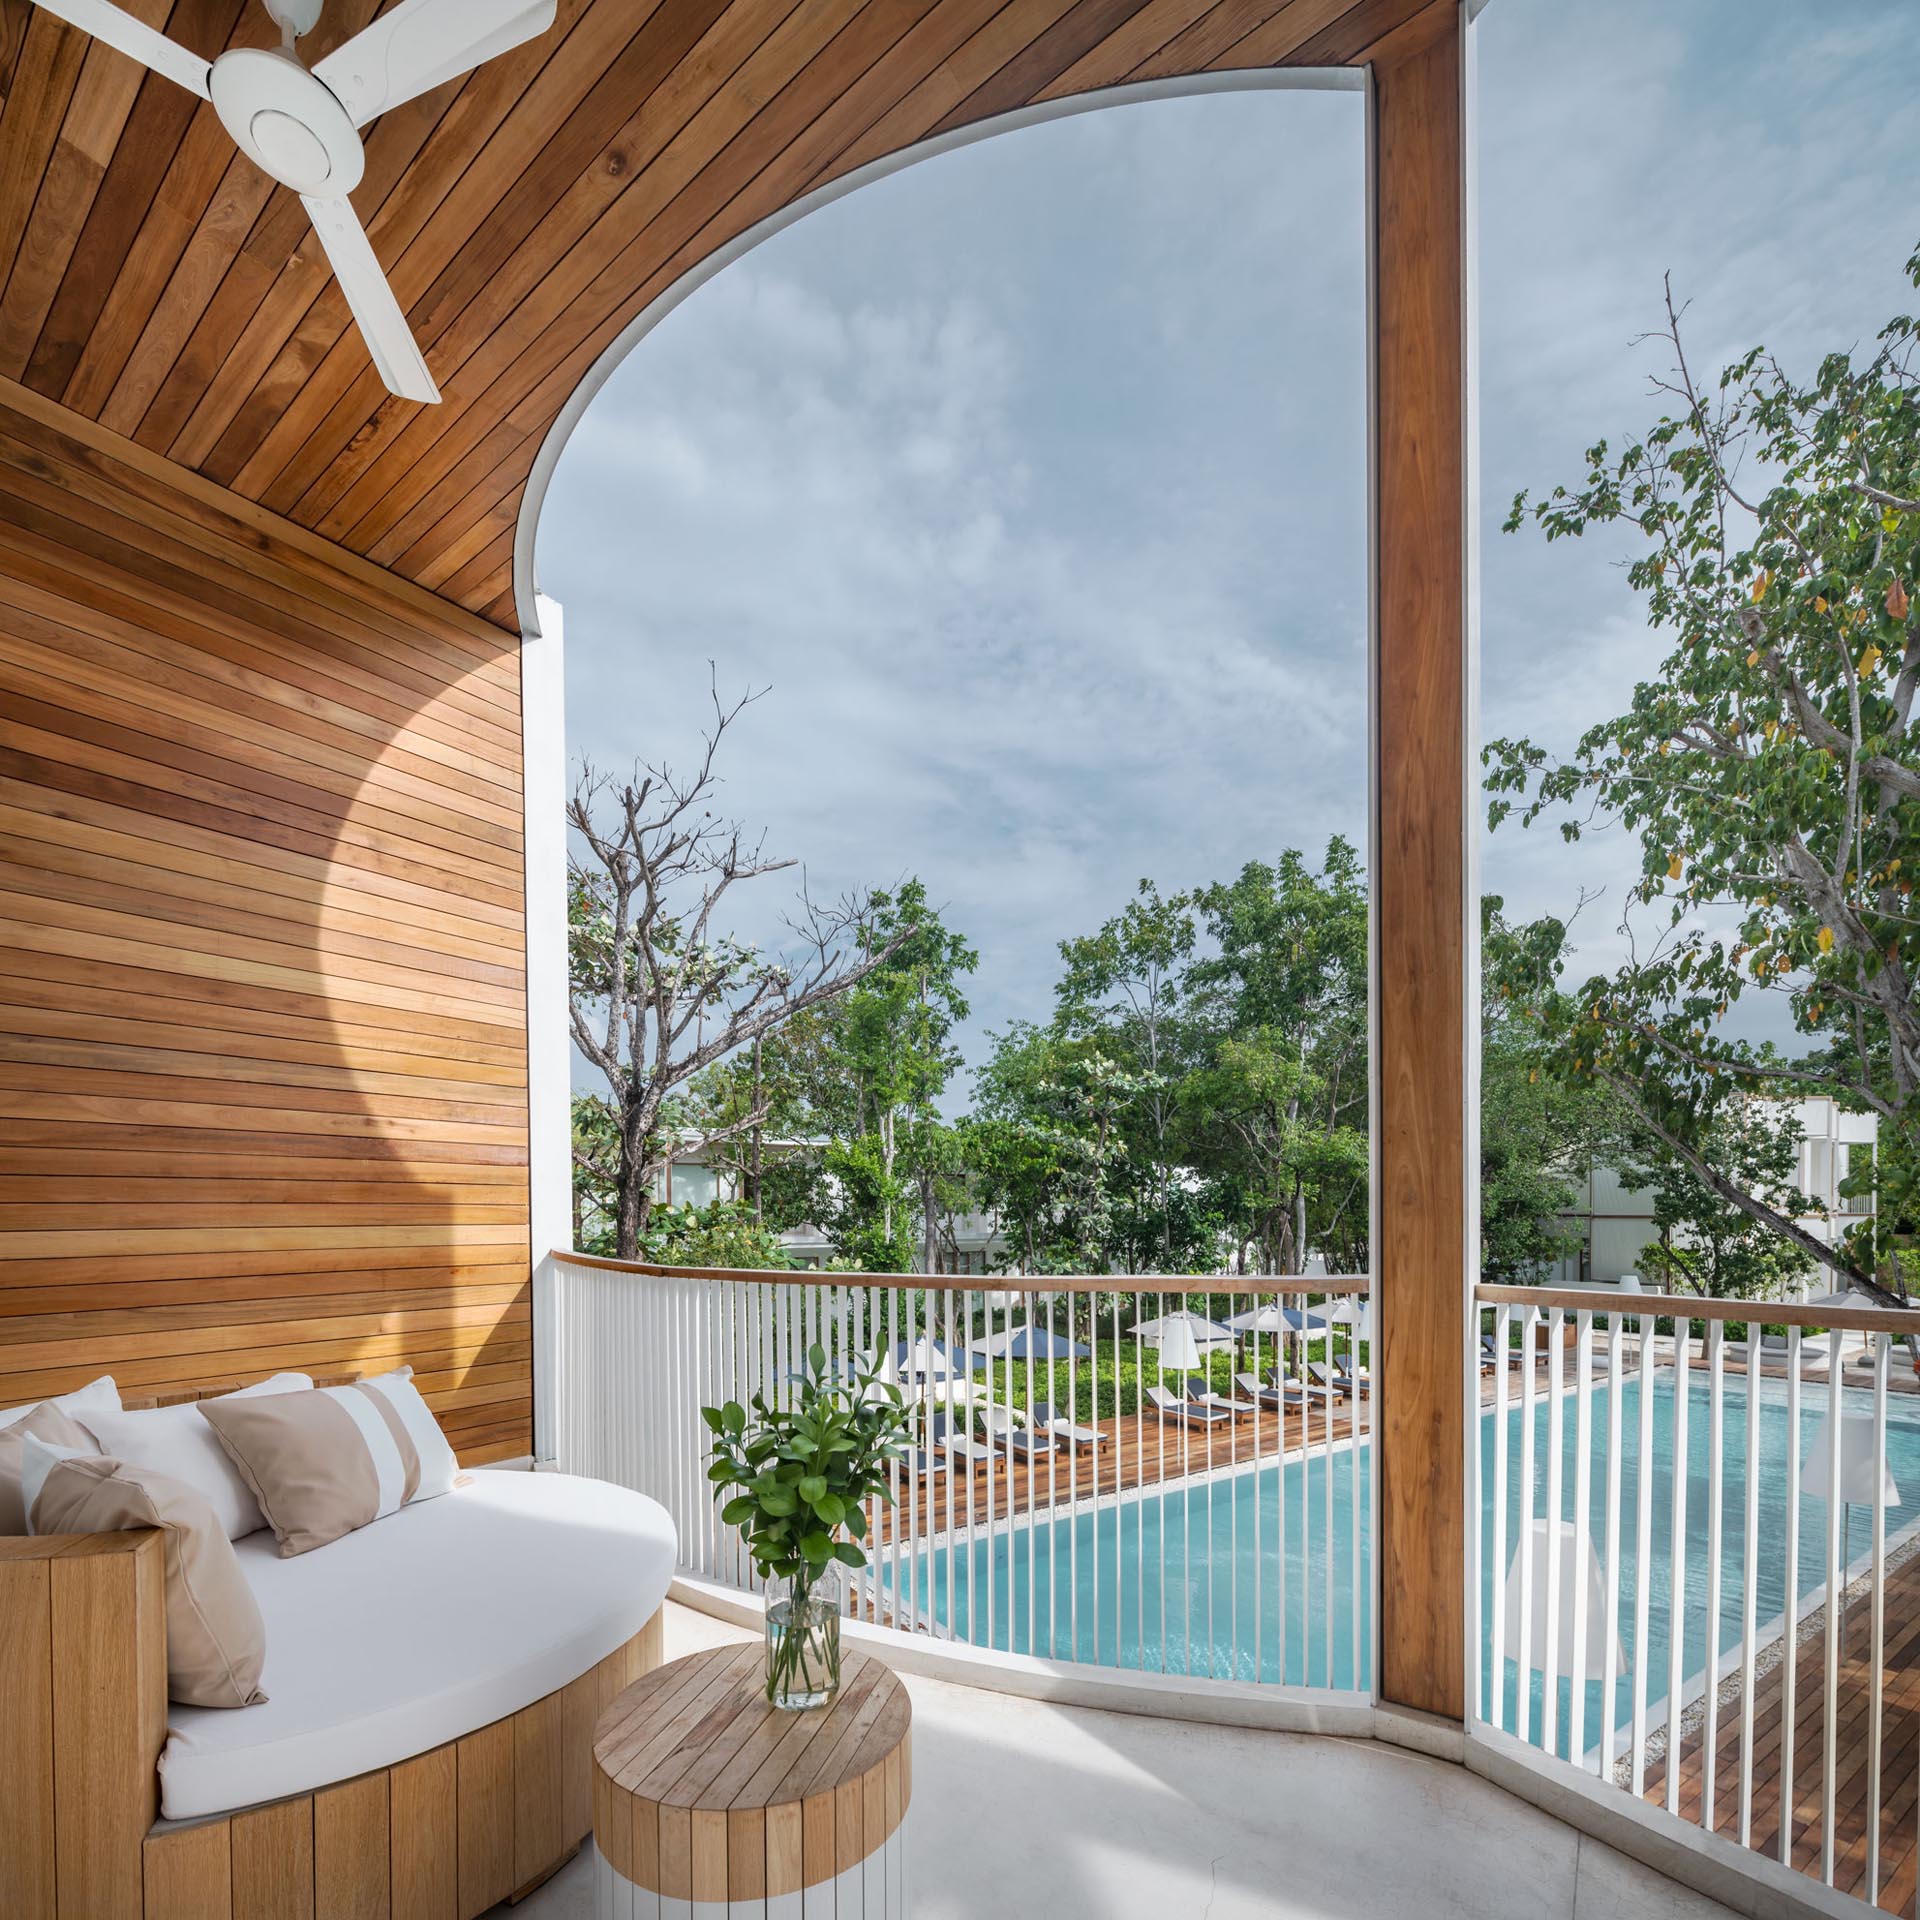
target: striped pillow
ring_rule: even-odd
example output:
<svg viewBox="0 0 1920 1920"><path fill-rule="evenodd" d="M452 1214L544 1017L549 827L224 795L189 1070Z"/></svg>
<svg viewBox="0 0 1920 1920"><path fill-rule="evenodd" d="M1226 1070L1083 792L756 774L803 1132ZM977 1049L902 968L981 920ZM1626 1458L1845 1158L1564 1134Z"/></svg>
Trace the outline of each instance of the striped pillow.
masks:
<svg viewBox="0 0 1920 1920"><path fill-rule="evenodd" d="M451 1448L411 1380L411 1367L348 1385L254 1399L226 1398L197 1404L238 1469L276 1535L283 1558L321 1547L414 1501L448 1492L457 1471Z"/></svg>

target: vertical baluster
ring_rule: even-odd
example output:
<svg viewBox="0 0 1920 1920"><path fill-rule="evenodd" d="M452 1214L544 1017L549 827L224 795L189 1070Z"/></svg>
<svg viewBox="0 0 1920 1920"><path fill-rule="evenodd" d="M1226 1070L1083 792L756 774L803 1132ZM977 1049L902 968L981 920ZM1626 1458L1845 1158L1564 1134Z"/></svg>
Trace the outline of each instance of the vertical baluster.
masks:
<svg viewBox="0 0 1920 1920"><path fill-rule="evenodd" d="M966 1477L966 1512L972 1512L972 1460L949 1453L949 1469L945 1476L948 1633L950 1637L972 1639L972 1575L969 1567L966 1630L961 1629L956 1571L956 1540L957 1522L954 1507L955 1484L964 1470ZM932 1352L931 1323L936 1311L942 1327L941 1346L951 1355L953 1292L943 1287L929 1304L929 1337L927 1358L930 1368L935 1357ZM948 1362L942 1362L942 1371L934 1378L942 1390L939 1397L943 1408L940 1418L943 1433L950 1438L954 1431Z"/></svg>
<svg viewBox="0 0 1920 1920"><path fill-rule="evenodd" d="M1798 1579L1801 1497L1799 1482L1801 1456L1801 1328L1792 1324L1787 1332L1787 1436L1783 1468L1788 1486L1784 1548L1784 1642L1782 1666L1778 1856L1783 1864L1792 1865L1793 1809L1796 1802L1795 1749L1797 1675L1799 1662L1798 1630L1800 1602Z"/></svg>
<svg viewBox="0 0 1920 1920"><path fill-rule="evenodd" d="M1323 1630L1325 1638L1325 1685L1332 1687L1334 1680L1335 1610L1334 1563L1334 1520L1336 1504L1333 1482L1334 1454L1334 1406L1336 1395L1333 1380L1333 1347L1331 1323L1327 1323L1322 1331L1323 1371L1325 1377L1323 1433L1323 1488L1324 1492L1323 1547L1325 1562L1323 1589Z"/></svg>
<svg viewBox="0 0 1920 1920"><path fill-rule="evenodd" d="M1847 1545L1842 1536L1843 1401L1838 1329L1827 1329L1829 1459L1826 1492L1825 1652L1823 1714L1823 1770L1820 1865L1822 1883L1832 1886L1834 1877L1838 1708L1840 1649L1839 1632L1846 1579Z"/></svg>
<svg viewBox="0 0 1920 1920"><path fill-rule="evenodd" d="M1686 1584L1691 1340L1691 1319L1676 1315L1674 1338L1674 1391L1669 1623L1665 1804L1669 1813L1678 1813L1682 1755L1682 1693L1685 1677Z"/></svg>
<svg viewBox="0 0 1920 1920"><path fill-rule="evenodd" d="M1167 1671L1166 1544L1169 1516L1164 1494L1165 1472L1165 1421L1163 1417L1155 1420L1156 1460L1156 1482L1159 1519L1158 1532L1159 1568L1159 1654L1162 1673ZM1135 1351L1143 1378L1145 1369L1145 1345L1136 1339ZM1155 1292L1155 1319L1165 1315L1164 1293Z"/></svg>
<svg viewBox="0 0 1920 1920"><path fill-rule="evenodd" d="M1289 1295L1297 1304L1288 1310L1300 1316L1293 1346L1299 1370L1298 1380L1301 1392L1300 1460L1301 1528L1300 1584L1303 1662L1302 1683L1313 1685L1314 1624L1311 1563L1313 1494L1312 1483L1313 1447L1313 1396L1311 1376L1307 1369L1305 1331L1305 1296L1303 1292Z"/></svg>
<svg viewBox="0 0 1920 1920"><path fill-rule="evenodd" d="M1573 1362L1576 1409L1574 1509L1574 1557L1571 1572L1574 1588L1571 1611L1573 1651L1569 1669L1570 1694L1568 1756L1574 1766L1584 1768L1589 1602L1588 1570L1591 1556L1592 1314L1583 1310L1576 1315Z"/></svg>
<svg viewBox="0 0 1920 1920"><path fill-rule="evenodd" d="M987 1447L986 1470L985 1568L987 1595L987 1646L997 1646L998 1534L1000 1523L996 1515L996 1479L1003 1465L1010 1473L1011 1453L996 1430L996 1369L994 1356L986 1354L983 1424ZM974 1356L972 1348L975 1313L986 1301L976 1299L970 1290L962 1296L967 1301L964 1363L971 1381ZM980 1341L986 1342L992 1313L983 1311Z"/></svg>
<svg viewBox="0 0 1920 1920"><path fill-rule="evenodd" d="M1762 1323L1758 1316L1747 1323L1746 1356L1745 1478L1743 1487L1741 1669L1741 1703L1738 1840L1742 1846L1752 1846L1752 1805L1754 1762L1757 1609L1759 1550L1760 1417L1762 1378ZM1790 1586L1785 1595L1783 1622L1783 1657L1790 1662L1795 1654L1795 1598ZM1783 1812L1792 1799L1783 1780L1780 1798ZM1789 1477L1788 1502L1797 1502L1798 1490Z"/></svg>
<svg viewBox="0 0 1920 1920"><path fill-rule="evenodd" d="M1362 1562L1362 1437L1370 1427L1374 1382L1370 1366L1366 1364L1364 1384L1362 1377L1363 1364L1359 1350L1360 1314L1366 1311L1367 1296L1356 1294L1347 1296L1356 1316L1349 1324L1348 1345L1349 1371L1354 1381L1354 1392L1350 1402L1349 1490L1350 1494L1350 1569L1349 1608L1351 1631L1351 1671L1354 1688L1363 1686L1363 1640L1365 1628L1364 1581ZM1480 1635L1473 1634L1475 1658L1479 1659ZM1469 1431L1477 1432L1472 1423L1478 1412L1469 1414Z"/></svg>
<svg viewBox="0 0 1920 1920"><path fill-rule="evenodd" d="M1120 1295L1117 1289L1113 1294L1110 1321L1114 1416L1113 1454L1114 1556L1114 1588L1116 1595L1115 1665L1122 1665L1126 1584L1124 1560L1124 1506L1120 1497L1123 1480L1121 1453L1122 1421ZM1140 1649L1135 1664L1144 1667L1145 1604L1143 1587L1136 1582L1134 1593ZM1089 1306L1090 1346L1098 1353L1098 1294L1093 1295ZM1145 1565L1140 1536L1143 1507L1135 1504L1136 1563ZM1091 1412L1098 1425L1097 1379ZM1136 1413L1138 1405L1138 1378L1136 1374ZM1097 1451L1095 1473L1097 1483L1099 1471ZM1138 1317L1137 1295L1134 1314Z"/></svg>
<svg viewBox="0 0 1920 1920"><path fill-rule="evenodd" d="M1491 1580L1492 1601L1489 1717L1494 1725L1505 1730L1510 1724L1506 1710L1505 1664L1506 1660L1504 1587L1508 1570L1506 1545L1509 1492L1509 1359L1513 1309L1504 1303L1494 1308L1494 1382L1492 1555Z"/></svg>
<svg viewBox="0 0 1920 1920"><path fill-rule="evenodd" d="M1611 1778L1618 1715L1619 1589L1621 1576L1620 1501L1623 1452L1621 1336L1624 1322L1621 1315L1610 1313L1607 1334L1608 1399L1605 1506L1606 1554L1604 1565L1604 1633L1601 1720L1598 1772L1602 1780Z"/></svg>
<svg viewBox="0 0 1920 1920"><path fill-rule="evenodd" d="M1235 1414L1229 1422L1229 1463L1228 1490L1230 1545L1226 1560L1229 1621L1229 1677L1239 1678L1238 1568L1239 1564L1239 1540L1238 1536L1240 1485L1237 1468L1239 1415ZM1214 1590L1217 1584L1217 1565L1219 1558L1210 1537L1207 1557L1209 1568L1209 1622L1211 1628L1214 1612ZM1226 1397L1236 1401L1243 1398L1233 1378L1234 1367L1230 1358ZM1233 1292L1229 1289L1227 1296L1226 1318L1231 1321L1236 1311ZM1215 1644L1214 1633L1209 1633L1210 1648Z"/></svg>
<svg viewBox="0 0 1920 1920"><path fill-rule="evenodd" d="M1644 1795L1646 1727L1648 1709L1652 1519L1652 1461L1654 1418L1654 1365L1657 1319L1649 1313L1637 1317L1638 1365L1638 1443L1636 1501L1635 1635L1632 1656L1634 1675L1631 1728L1631 1790L1636 1799Z"/></svg>
<svg viewBox="0 0 1920 1920"><path fill-rule="evenodd" d="M1288 1632L1290 1569L1290 1537L1287 1524L1287 1402L1286 1398L1284 1292L1277 1290L1267 1296L1276 1310L1273 1381L1279 1395L1276 1453L1277 1502L1276 1527L1278 1532L1276 1614L1281 1684L1288 1684ZM1306 1681L1304 1643L1301 1682Z"/></svg>
<svg viewBox="0 0 1920 1920"><path fill-rule="evenodd" d="M1532 1690L1535 1660L1533 1641L1533 1539L1536 1499L1535 1431L1538 1309L1529 1304L1521 1313L1521 1476L1517 1547L1519 1556L1517 1678L1517 1734L1523 1743L1532 1740Z"/></svg>
<svg viewBox="0 0 1920 1920"><path fill-rule="evenodd" d="M1125 1417L1122 1364L1121 1294L1117 1291L1113 1294L1110 1326L1112 1347L1113 1409L1112 1457L1116 1507L1124 1477L1124 1447ZM1132 1588L1136 1613L1136 1666L1144 1670L1146 1663L1146 1601L1144 1531L1145 1495L1134 1506L1135 1536L1135 1579ZM1144 1429L1141 1419L1142 1374L1136 1365L1134 1423L1135 1479L1144 1485ZM1116 1516L1116 1584L1125 1589L1123 1527L1118 1512ZM1141 1316L1141 1296L1137 1290L1128 1295L1130 1321L1136 1324ZM1093 1407L1094 1425L1098 1425L1097 1389ZM1097 1331L1093 1343L1097 1352Z"/></svg>
<svg viewBox="0 0 1920 1920"><path fill-rule="evenodd" d="M1548 1754L1558 1753L1560 1623L1565 1602L1561 1578L1562 1558L1559 1535L1563 1519L1564 1437L1564 1314L1556 1307L1547 1316L1546 1382L1548 1401L1546 1566L1543 1570L1546 1626L1541 1664L1543 1677L1542 1744Z"/></svg>
<svg viewBox="0 0 1920 1920"><path fill-rule="evenodd" d="M1263 1433L1266 1411L1263 1403L1253 1419L1252 1513L1254 1574L1251 1593L1252 1609L1253 1673L1256 1680L1265 1680L1264 1653L1262 1576L1263 1564L1262 1516L1263 1502L1262 1481L1264 1469L1262 1457ZM1256 1316L1251 1335L1251 1374L1257 1383L1260 1376L1261 1335ZM1248 1297L1248 1312L1258 1316L1262 1296L1250 1290Z"/></svg>
<svg viewBox="0 0 1920 1920"><path fill-rule="evenodd" d="M1079 1523L1078 1474L1078 1445L1069 1448L1067 1477L1068 1481L1068 1622L1069 1658L1080 1659L1078 1628L1078 1547ZM1098 1401L1097 1306L1088 1314L1091 1337L1089 1344L1092 1409L1097 1424ZM1079 1425L1077 1356L1071 1352L1067 1361L1069 1414L1074 1423ZM1077 1319L1076 1294L1068 1292L1070 1335L1074 1333ZM1116 1430L1115 1445L1119 1444Z"/></svg>
<svg viewBox="0 0 1920 1920"><path fill-rule="evenodd" d="M1724 1446L1724 1322L1715 1318L1707 1323L1707 1346L1709 1398L1708 1513L1706 1632L1704 1663L1706 1693L1702 1731L1702 1786L1701 1825L1707 1832L1714 1831L1718 1764L1719 1689L1718 1672L1723 1590L1722 1565L1724 1546L1723 1510Z"/></svg>
<svg viewBox="0 0 1920 1920"><path fill-rule="evenodd" d="M1871 1525L1871 1597L1867 1811L1867 1858L1865 1898L1869 1905L1878 1904L1881 1870L1882 1768L1886 1650L1886 1463L1889 1336L1883 1332L1870 1335L1873 1346L1873 1444L1874 1482ZM1838 1335L1832 1341L1837 1371Z"/></svg>

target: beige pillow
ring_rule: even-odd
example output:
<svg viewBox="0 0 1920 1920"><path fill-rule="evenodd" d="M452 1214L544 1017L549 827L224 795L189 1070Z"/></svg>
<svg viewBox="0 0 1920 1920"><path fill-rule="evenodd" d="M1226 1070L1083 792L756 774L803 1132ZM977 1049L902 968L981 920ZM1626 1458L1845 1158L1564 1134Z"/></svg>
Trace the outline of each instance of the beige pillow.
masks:
<svg viewBox="0 0 1920 1920"><path fill-rule="evenodd" d="M455 1471L452 1451L411 1382L409 1368L345 1386L251 1399L236 1397L200 1402L197 1408L227 1450L277 1536L283 1558L313 1550L393 1512L410 1501L448 1491Z"/></svg>
<svg viewBox="0 0 1920 1920"><path fill-rule="evenodd" d="M88 1409L75 1415L106 1455L137 1467L155 1469L196 1489L206 1497L230 1539L238 1539L265 1526L265 1519L237 1470L197 1411L198 1402L186 1402L150 1409ZM248 1397L312 1389L313 1381L308 1374L289 1371L235 1391Z"/></svg>
<svg viewBox="0 0 1920 1920"><path fill-rule="evenodd" d="M28 1512L34 1533L105 1533L153 1526L163 1531L169 1691L174 1700L194 1706L234 1709L265 1700L259 1684L265 1653L264 1623L231 1544L206 1499L192 1488L158 1471L134 1467L102 1456L68 1457L28 1435L23 1442L25 1481L38 1489Z"/></svg>
<svg viewBox="0 0 1920 1920"><path fill-rule="evenodd" d="M22 1490L23 1444L27 1435L85 1455L100 1451L91 1436L56 1403L47 1402L28 1410L25 1415L0 1428L0 1536L23 1536L29 1532Z"/></svg>

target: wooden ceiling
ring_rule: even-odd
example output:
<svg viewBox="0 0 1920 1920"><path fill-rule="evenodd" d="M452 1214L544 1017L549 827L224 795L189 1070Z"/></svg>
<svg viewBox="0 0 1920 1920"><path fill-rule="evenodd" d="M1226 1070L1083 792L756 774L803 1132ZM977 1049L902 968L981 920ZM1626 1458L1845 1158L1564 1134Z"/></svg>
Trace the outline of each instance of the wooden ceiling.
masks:
<svg viewBox="0 0 1920 1920"><path fill-rule="evenodd" d="M0 379L13 381L515 631L512 559L521 495L545 434L593 362L655 297L716 249L804 194L924 139L1032 104L1116 85L1213 71L1350 64L1432 0L659 0L560 0L557 25L539 40L379 119L367 132L367 177L353 196L445 398L433 408L396 400L379 383L297 200L238 155L208 106L22 0L0 0ZM276 37L257 0L125 0L131 10L203 56ZM381 10L375 0L333 0L301 54L310 64Z"/></svg>

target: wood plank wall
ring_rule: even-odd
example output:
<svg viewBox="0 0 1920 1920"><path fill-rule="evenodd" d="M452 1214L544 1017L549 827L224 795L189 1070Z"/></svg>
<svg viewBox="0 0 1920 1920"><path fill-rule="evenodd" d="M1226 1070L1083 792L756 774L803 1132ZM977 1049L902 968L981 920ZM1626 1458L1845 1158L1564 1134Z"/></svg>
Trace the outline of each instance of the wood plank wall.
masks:
<svg viewBox="0 0 1920 1920"><path fill-rule="evenodd" d="M530 1451L531 1376L518 643L498 630L13 384L0 379L0 1408L112 1372L130 1392L253 1378L277 1368L371 1371L408 1361L465 1461Z"/></svg>

